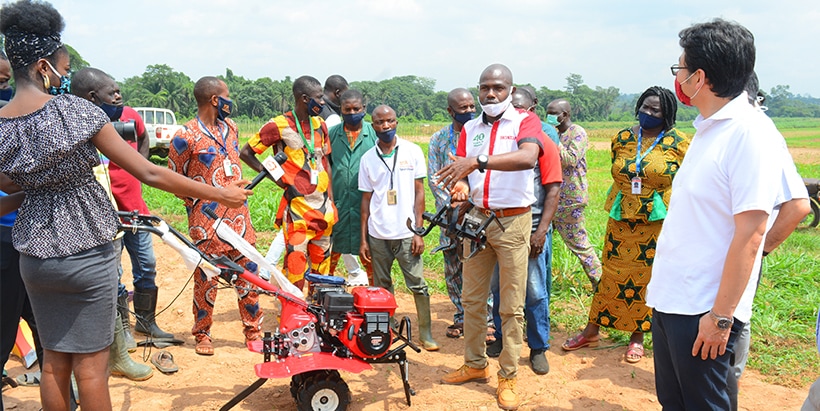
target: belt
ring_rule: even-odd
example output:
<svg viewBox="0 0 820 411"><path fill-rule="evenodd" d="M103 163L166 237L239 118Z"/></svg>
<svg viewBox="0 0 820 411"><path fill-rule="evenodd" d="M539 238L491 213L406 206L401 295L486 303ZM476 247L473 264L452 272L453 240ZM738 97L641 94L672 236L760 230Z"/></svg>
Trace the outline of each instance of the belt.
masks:
<svg viewBox="0 0 820 411"><path fill-rule="evenodd" d="M532 206L527 206L525 207L517 207L498 209L485 209L476 207L477 210L486 216L489 216L492 211L498 217L510 217L520 215L530 211Z"/></svg>

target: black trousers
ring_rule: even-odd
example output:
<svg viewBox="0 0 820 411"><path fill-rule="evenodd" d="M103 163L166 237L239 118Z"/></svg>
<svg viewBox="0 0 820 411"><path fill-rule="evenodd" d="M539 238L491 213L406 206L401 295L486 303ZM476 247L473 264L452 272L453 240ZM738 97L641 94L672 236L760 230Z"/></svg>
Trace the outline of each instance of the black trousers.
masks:
<svg viewBox="0 0 820 411"><path fill-rule="evenodd" d="M0 226L0 300L2 307L0 314L0 366L4 367L14 346L18 328L19 321L21 317L28 323L31 329L38 361L41 367L43 354L32 309L19 270L19 254L14 248L11 241L11 227ZM0 397L0 410L4 409L1 395Z"/></svg>
<svg viewBox="0 0 820 411"><path fill-rule="evenodd" d="M744 324L735 319L725 353L715 359L702 360L700 356L692 356L692 348L697 337L699 322L703 314L693 315L667 314L653 310L653 320L652 329L656 388L658 399L664 411L694 410L701 411L714 410L727 411L731 409L732 402L736 403L737 392L730 394L729 387L735 377L730 365L730 359L734 352L734 344Z"/></svg>

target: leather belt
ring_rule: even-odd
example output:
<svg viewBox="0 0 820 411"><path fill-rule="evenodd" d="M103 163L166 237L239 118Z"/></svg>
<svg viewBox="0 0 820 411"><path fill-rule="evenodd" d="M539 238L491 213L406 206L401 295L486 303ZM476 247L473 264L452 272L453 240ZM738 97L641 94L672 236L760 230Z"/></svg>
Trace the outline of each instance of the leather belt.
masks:
<svg viewBox="0 0 820 411"><path fill-rule="evenodd" d="M490 212L494 212L497 217L510 217L520 215L530 211L531 207L530 205L525 207L517 207L498 209L485 209L476 207L477 210L486 216L490 216Z"/></svg>

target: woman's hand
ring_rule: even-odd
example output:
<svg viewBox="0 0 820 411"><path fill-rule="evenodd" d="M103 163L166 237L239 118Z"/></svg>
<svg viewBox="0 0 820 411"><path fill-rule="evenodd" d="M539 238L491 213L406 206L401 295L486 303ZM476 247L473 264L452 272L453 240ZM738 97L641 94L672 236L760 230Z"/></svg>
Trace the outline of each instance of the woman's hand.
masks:
<svg viewBox="0 0 820 411"><path fill-rule="evenodd" d="M247 180L243 179L233 182L219 190L223 198L217 202L231 208L238 208L244 205L248 197L252 195L254 191L243 188L251 182Z"/></svg>

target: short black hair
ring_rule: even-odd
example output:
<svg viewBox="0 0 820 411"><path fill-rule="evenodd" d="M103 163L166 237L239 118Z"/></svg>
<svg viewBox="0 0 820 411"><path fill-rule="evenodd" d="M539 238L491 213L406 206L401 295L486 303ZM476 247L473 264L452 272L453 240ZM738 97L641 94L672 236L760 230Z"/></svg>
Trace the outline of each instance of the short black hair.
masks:
<svg viewBox="0 0 820 411"><path fill-rule="evenodd" d="M661 109L664 121L664 131L667 131L674 127L676 122L677 104L676 98L672 91L660 86L652 86L642 93L638 99L635 108L635 116L637 117L640 109L643 104L645 99L650 96L655 96L659 97Z"/></svg>
<svg viewBox="0 0 820 411"><path fill-rule="evenodd" d="M194 90L194 96L198 106L206 105L212 96L219 94L219 89L223 81L218 78L213 76L206 76L201 78L195 83Z"/></svg>
<svg viewBox="0 0 820 411"><path fill-rule="evenodd" d="M724 97L734 98L741 94L745 87L746 83L754 68L756 55L753 34L741 24L720 19L716 19L711 22L696 24L679 32L679 43L685 54L684 61L686 68L690 73L700 69L704 70L711 85L711 90L719 97Z"/></svg>
<svg viewBox="0 0 820 411"><path fill-rule="evenodd" d="M308 94L309 96L311 90L317 87L321 89L322 85L317 79L311 76L306 75L298 78L294 81L292 88L293 96L297 99L303 94Z"/></svg>
<svg viewBox="0 0 820 411"><path fill-rule="evenodd" d="M345 91L340 95L340 103L347 101L353 101L357 100L364 103L363 96L361 92L357 90L353 89L349 89Z"/></svg>
<svg viewBox="0 0 820 411"><path fill-rule="evenodd" d="M71 79L71 93L84 98L88 93L99 89L103 80L114 80L114 78L101 70L92 67L88 67L80 70L73 75Z"/></svg>
<svg viewBox="0 0 820 411"><path fill-rule="evenodd" d="M345 90L349 88L349 85L347 81L342 75L335 74L328 77L325 82L323 92L335 92L335 90Z"/></svg>

